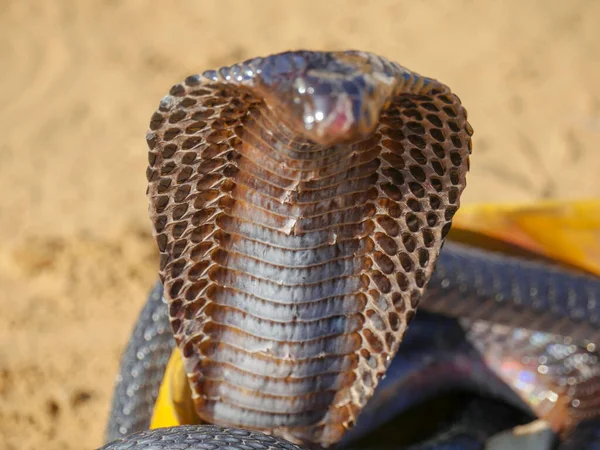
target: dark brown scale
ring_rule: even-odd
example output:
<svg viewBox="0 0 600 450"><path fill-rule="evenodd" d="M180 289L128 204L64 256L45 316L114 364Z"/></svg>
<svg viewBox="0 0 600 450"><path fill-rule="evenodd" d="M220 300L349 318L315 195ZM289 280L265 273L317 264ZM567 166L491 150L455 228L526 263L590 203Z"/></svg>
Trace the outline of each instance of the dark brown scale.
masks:
<svg viewBox="0 0 600 450"><path fill-rule="evenodd" d="M184 233L187 229L188 225L188 221L182 221L174 224L172 228L172 234L175 239L179 239Z"/></svg>
<svg viewBox="0 0 600 450"><path fill-rule="evenodd" d="M392 256L396 254L398 250L397 244L395 240L389 236L383 233L375 233L375 240L382 250L386 252L387 254Z"/></svg>
<svg viewBox="0 0 600 450"><path fill-rule="evenodd" d="M420 212L421 210L421 206L419 201L413 198L410 198L406 200L407 205L411 211L412 210L414 212Z"/></svg>
<svg viewBox="0 0 600 450"><path fill-rule="evenodd" d="M179 279L178 279L170 285L170 287L168 293L171 298L177 298L183 286L183 280ZM176 332L175 328L173 331Z"/></svg>
<svg viewBox="0 0 600 450"><path fill-rule="evenodd" d="M418 181L421 182L425 182L426 180L426 176L424 170L419 166L418 166L413 165L409 167L410 174Z"/></svg>
<svg viewBox="0 0 600 450"><path fill-rule="evenodd" d="M442 176L444 175L446 170L442 163L440 161L436 160L435 160L431 162L433 168L437 175Z"/></svg>
<svg viewBox="0 0 600 450"><path fill-rule="evenodd" d="M203 138L199 136L195 136L187 139L183 142L182 147L183 150L189 150L194 148L198 146L204 142Z"/></svg>
<svg viewBox="0 0 600 450"><path fill-rule="evenodd" d="M159 128L163 123L164 122L164 118L159 112L155 112L152 117L149 126L150 130L155 130Z"/></svg>
<svg viewBox="0 0 600 450"><path fill-rule="evenodd" d="M425 155L421 150L414 148L410 150L410 156L419 164L424 165L427 163L427 159Z"/></svg>
<svg viewBox="0 0 600 450"><path fill-rule="evenodd" d="M434 128L430 131L432 137L441 143L442 143L445 141L445 137L443 133L440 129Z"/></svg>
<svg viewBox="0 0 600 450"><path fill-rule="evenodd" d="M165 164L161 167L161 173L160 171L161 176L165 176L170 174L176 167L176 163L171 161Z"/></svg>
<svg viewBox="0 0 600 450"><path fill-rule="evenodd" d="M164 148L162 148L162 152L161 154L163 159L168 159L173 157L178 148L177 146L172 144L169 144L164 146Z"/></svg>
<svg viewBox="0 0 600 450"><path fill-rule="evenodd" d="M180 187L175 191L174 196L174 201L176 202L180 202L184 201L189 194L191 190L191 188L189 185L185 185Z"/></svg>
<svg viewBox="0 0 600 450"><path fill-rule="evenodd" d="M389 280L389 278L379 271L373 271L370 275L377 288L383 293L386 294L390 292L392 286Z"/></svg>
<svg viewBox="0 0 600 450"><path fill-rule="evenodd" d="M333 446L354 423L397 349L432 271L449 222L456 211L465 182L472 131L458 99L442 83L406 85L403 75L382 59L368 54L297 52L292 66L288 55L276 55L257 62L263 78L245 80L242 87L225 67L213 75L188 77L184 83L175 86L152 117L148 136L150 212L160 253L160 273L170 307L171 324L185 362L199 417L205 421L272 432L293 442ZM272 70L278 67L292 67L309 60L327 74L319 83L341 83L348 77L361 77L372 92L359 100L377 112L385 103L389 106L371 119L370 127L357 122L342 131L331 128L318 135L320 124L306 131L287 84L294 81L295 71L281 76ZM333 372L340 374L338 390L319 397L309 395ZM242 384L258 386L240 391L218 384L228 370L237 372ZM294 396L272 396L267 386L291 384L293 379ZM276 408L293 404L294 414L287 415L283 424ZM218 391L221 401L211 400Z"/></svg>
<svg viewBox="0 0 600 450"><path fill-rule="evenodd" d="M177 128L172 128L165 131L163 138L166 141L170 141L172 140L181 133L181 130Z"/></svg>
<svg viewBox="0 0 600 450"><path fill-rule="evenodd" d="M405 219L408 230L414 233L415 233L420 230L421 225L420 221L417 215L416 215L412 213L407 213Z"/></svg>
<svg viewBox="0 0 600 450"><path fill-rule="evenodd" d="M398 155L402 155L403 154L405 150L404 145L402 141L404 138L402 134L401 140L397 140L387 139L382 140L381 145L385 148Z"/></svg>
<svg viewBox="0 0 600 450"><path fill-rule="evenodd" d="M186 118L187 114L185 111L181 110L173 114L169 117L169 123L173 123L171 124L177 123L181 121Z"/></svg>
<svg viewBox="0 0 600 450"><path fill-rule="evenodd" d="M384 349L382 341L380 340L374 332L367 328L362 332L371 350L376 353L381 353Z"/></svg>
<svg viewBox="0 0 600 450"><path fill-rule="evenodd" d="M411 233L403 233L402 238L402 242L404 247L407 251L411 253L415 251L417 243L415 238L413 234Z"/></svg>
<svg viewBox="0 0 600 450"><path fill-rule="evenodd" d="M176 180L177 184L181 184L188 180L192 175L194 170L190 167L183 167L179 172Z"/></svg>
<svg viewBox="0 0 600 450"><path fill-rule="evenodd" d="M429 258L430 258L429 252L425 249L421 247L418 251L418 253L419 263L421 267L426 268L429 262Z"/></svg>
<svg viewBox="0 0 600 450"><path fill-rule="evenodd" d="M394 263L390 257L380 252L374 252L374 258L376 263L380 269L384 274L389 275L394 272L396 268Z"/></svg>
<svg viewBox="0 0 600 450"><path fill-rule="evenodd" d="M189 205L187 204L180 204L176 206L175 206L173 210L172 216L174 220L178 220L182 218L187 211Z"/></svg>
<svg viewBox="0 0 600 450"><path fill-rule="evenodd" d="M409 255L405 253L400 253L399 256L400 263L402 267L402 268L406 273L410 273L413 269L413 263L412 259Z"/></svg>
<svg viewBox="0 0 600 450"><path fill-rule="evenodd" d="M400 228L396 220L389 216L377 216L376 220L378 224L382 227L386 234L391 237L395 237L398 235Z"/></svg>
<svg viewBox="0 0 600 450"><path fill-rule="evenodd" d="M429 122L435 126L435 127L440 128L444 125L443 124L440 118L436 115L432 114L428 114L426 117Z"/></svg>
<svg viewBox="0 0 600 450"><path fill-rule="evenodd" d="M393 333L389 332L388 331L385 335L385 338L386 348L391 351L394 347L396 340Z"/></svg>
<svg viewBox="0 0 600 450"><path fill-rule="evenodd" d="M167 191L167 190L171 184L171 180L167 178L163 178L158 182L157 191L160 195L161 194Z"/></svg>
<svg viewBox="0 0 600 450"><path fill-rule="evenodd" d="M441 159L444 159L447 153L447 152L441 144L437 143L434 143L430 145L435 155L436 156Z"/></svg>
<svg viewBox="0 0 600 450"><path fill-rule="evenodd" d="M396 275L397 282L399 287L402 291L406 291L408 289L410 282L406 274L402 273L403 272L398 272Z"/></svg>
<svg viewBox="0 0 600 450"><path fill-rule="evenodd" d="M416 284L418 288L423 288L426 282L426 275L422 270L418 269L415 273Z"/></svg>
<svg viewBox="0 0 600 450"><path fill-rule="evenodd" d="M181 240L173 243L172 252L172 254L174 258L178 258L180 257L187 247L187 241L185 240Z"/></svg>

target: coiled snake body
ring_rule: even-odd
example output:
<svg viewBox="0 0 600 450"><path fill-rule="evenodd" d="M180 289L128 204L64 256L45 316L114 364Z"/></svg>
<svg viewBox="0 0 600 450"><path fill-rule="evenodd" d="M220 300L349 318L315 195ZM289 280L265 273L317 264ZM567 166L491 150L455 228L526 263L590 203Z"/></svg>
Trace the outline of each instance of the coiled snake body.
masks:
<svg viewBox="0 0 600 450"><path fill-rule="evenodd" d="M598 316L593 302L600 292L597 280L532 263L515 262L455 246L444 248L447 259L430 282L441 247L459 205L469 164L472 130L459 100L446 86L370 53L352 52L291 52L255 59L190 78L173 87L153 116L148 135L150 212L160 253L160 273L173 334L184 360L198 416L212 424L262 431L298 443L331 446L353 428L392 362L429 281L428 309L452 315L461 303L468 319L509 321L511 309L533 311L542 331L577 331L577 338L596 338ZM544 296L544 286L570 292L568 308L561 295ZM161 338L155 349L170 350L170 340ZM562 330L553 329L557 317L563 317ZM492 335L499 333L479 327L474 332ZM517 290L535 281L537 290ZM491 296L497 306L480 307ZM113 420L113 437L118 436L120 426ZM589 310L583 317L577 308Z"/></svg>

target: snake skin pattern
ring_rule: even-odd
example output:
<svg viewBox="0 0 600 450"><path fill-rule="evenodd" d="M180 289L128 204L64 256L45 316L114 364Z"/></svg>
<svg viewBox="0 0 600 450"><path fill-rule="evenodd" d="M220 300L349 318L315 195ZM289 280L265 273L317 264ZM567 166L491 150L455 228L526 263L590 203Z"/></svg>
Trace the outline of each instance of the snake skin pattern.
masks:
<svg viewBox="0 0 600 450"><path fill-rule="evenodd" d="M457 317L465 317L471 320L484 320L516 327L521 327L569 337L576 341L586 341L600 344L600 280L596 277L570 270L541 261L526 260L490 252L447 241L427 289L424 302L427 310Z"/></svg>
<svg viewBox="0 0 600 450"><path fill-rule="evenodd" d="M162 285L159 281L153 288L142 310L134 328L130 339L121 359L120 369L115 385L109 421L106 431L106 441L109 442L135 432L148 429L159 389L169 357L175 344L170 327L167 308L163 300L163 290Z"/></svg>
<svg viewBox="0 0 600 450"><path fill-rule="evenodd" d="M358 52L331 53L292 52L255 60L190 77L172 88L152 118L148 137L150 165L148 169L150 212L160 253L160 275L164 284L174 336L182 352L199 416L210 423L265 431L298 443L335 444L354 423L393 357L420 300L465 185L472 135L463 106L444 84L415 74L376 55Z"/></svg>
<svg viewBox="0 0 600 450"><path fill-rule="evenodd" d="M412 323L402 344L402 349L393 360L377 390L360 417L357 425L346 434L340 444L345 448L357 439L369 436L377 427L408 410L445 392L462 391L499 399L522 410L527 408L523 401L539 415L549 414L574 424L588 415L598 417L600 410L597 403L599 389L598 354L590 343L585 349L570 337L510 328L464 318L481 317L481 310L489 311L489 302L501 295L511 311L521 304L525 314L534 302L540 309L535 313L542 316L553 312L537 288L556 285L558 281L570 285L581 281L581 275L538 263L525 263L519 259L468 248L448 242L441 253L422 306L426 311L435 302L440 302L449 296L457 302L451 311L458 314L467 333L453 320L420 312ZM157 375L163 372L172 347L156 345L153 336L162 336L158 331L169 327L165 304L161 302L162 287L159 283L155 288L141 314L123 359L119 381L113 401L107 442L148 428L153 405L158 391ZM600 434L598 419L589 419L569 433L561 448L592 449L594 440L585 440L583 436ZM584 300L600 293L600 282L583 277L589 284L586 297L560 296L556 298L563 309L567 303L583 304ZM490 279L499 269L504 276L503 283L486 298L481 292L481 279ZM520 271L502 270L520 265L531 264L537 269L526 276L519 276ZM475 276L469 276L458 269L476 265ZM503 377L512 388L524 395L519 399L498 376ZM441 438L434 441L441 449L451 444ZM140 364L137 355L154 355ZM555 328L548 319L537 323L549 325L549 331ZM446 289L451 294L458 290L463 295L441 295ZM522 297L513 300L514 293L522 293ZM465 449L476 444L471 439ZM592 308L591 315L596 316L597 310ZM455 443L454 449L464 448ZM133 401L141 397L146 401Z"/></svg>
<svg viewBox="0 0 600 450"><path fill-rule="evenodd" d="M137 449L142 450L161 449L194 450L280 450L305 450L283 439L266 435L262 433L240 429L224 428L212 425L204 425L202 426L181 426L148 431L142 431L104 446L97 450L122 450Z"/></svg>
<svg viewBox="0 0 600 450"><path fill-rule="evenodd" d="M568 436L561 448L589 448L581 436L597 435L600 385L595 343L598 339L600 281L539 262L524 261L449 243L432 269L463 190L472 132L460 103L447 87L373 55L359 52L331 53L293 52L255 60L194 76L173 88L153 117L148 135L150 211L161 256L161 273L175 337L184 356L199 415L211 422L257 429L303 443L327 446L339 441L343 449L399 413L441 393L458 389L489 398L474 401L447 427L414 449L481 448L492 433L514 426L518 410L546 418ZM146 428L172 342L163 336L167 319L158 284L141 316L123 359L107 435L111 439ZM430 277L424 308L461 319L466 335L454 320L421 314L404 341L401 353L393 357ZM213 446L211 432L189 436L186 429L165 431L165 445ZM159 431L145 434L149 448L162 448ZM488 415L498 407L513 411L504 422ZM132 448L136 436L111 448ZM505 405L489 406L490 398L500 399ZM387 368L387 379L375 390ZM359 412L362 419L352 428Z"/></svg>
<svg viewBox="0 0 600 450"><path fill-rule="evenodd" d="M222 450L226 449L245 450L277 449L288 450L306 450L283 439L241 429L224 428L212 425L194 425L165 428L139 432L107 444L97 450L127 450L131 449L148 450L152 449L209 450ZM405 448L409 450L480 450L484 441L495 433L517 423L515 416L519 419L519 413L506 405L487 399L469 400L456 418L441 426L434 432L431 438L419 444L407 446L401 444L391 443L387 446L375 445L372 441L368 443L360 442L350 448L360 450L390 448Z"/></svg>

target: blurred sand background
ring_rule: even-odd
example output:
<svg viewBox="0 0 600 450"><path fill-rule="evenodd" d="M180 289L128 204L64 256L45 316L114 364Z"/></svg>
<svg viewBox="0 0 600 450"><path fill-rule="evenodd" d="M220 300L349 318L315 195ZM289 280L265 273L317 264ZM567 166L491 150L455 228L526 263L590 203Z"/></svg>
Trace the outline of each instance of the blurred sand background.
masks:
<svg viewBox="0 0 600 450"><path fill-rule="evenodd" d="M101 444L118 358L156 273L157 261L148 219L145 192L146 146L144 136L151 113L171 85L188 75L250 57L291 49L361 49L376 52L419 72L445 81L463 100L475 131L471 176L463 202L529 201L546 198L576 198L600 196L600 26L600 4L597 0L481 1L472 0L436 1L196 1L114 0L64 1L0 0L0 237L0 449L89 449Z"/></svg>

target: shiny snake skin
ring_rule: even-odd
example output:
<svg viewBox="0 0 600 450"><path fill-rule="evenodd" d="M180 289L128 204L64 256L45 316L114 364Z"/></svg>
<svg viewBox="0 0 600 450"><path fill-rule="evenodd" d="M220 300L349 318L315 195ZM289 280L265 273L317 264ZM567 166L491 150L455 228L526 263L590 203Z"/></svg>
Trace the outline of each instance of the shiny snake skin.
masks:
<svg viewBox="0 0 600 450"><path fill-rule="evenodd" d="M563 393L555 389L563 383L576 391L587 384L597 387L581 394L585 403L598 398L597 353L573 344L571 338L513 328L514 338L505 335L508 329L480 321L471 322L461 318L461 325L452 319L421 311L412 323L402 344L402 350L396 356L370 402L362 413L357 425L343 438L342 447L348 447L358 439L368 437L373 431L399 414L443 393L458 390L501 400L522 410L536 409L542 414L548 411L548 397ZM162 288L159 283L153 290L141 315L123 358L119 380L115 393L107 436L107 442L148 428L161 377L172 347L167 344L173 340L156 330L164 330L168 323L165 304L161 301ZM464 299L471 307L459 310L465 316L477 316L481 308L487 308L485 299L474 295L478 288L473 278L450 278L463 263L455 254L467 251L478 263L479 270L485 274L496 269L497 256L448 242L441 253L423 305L425 310L436 298L434 293L446 286L461 283ZM545 267L548 273L539 272L540 279L518 277L506 279L506 290L496 292L509 298L516 282L530 304L536 300L532 286L539 286L540 282L553 283L552 275L557 273L556 268L503 256L502 260L508 268L513 264L530 264L541 270ZM544 390L543 380L523 383L536 372L540 358L550 370L547 386L556 388ZM460 424L455 424L445 433L441 433L445 442L436 441L440 449L452 444L457 449L471 448L447 440L460 430ZM482 433L482 425L475 428L471 422L464 427L475 431L477 445L481 447L488 437L503 428L488 428L489 433ZM570 405L576 420L586 415L579 411L581 400L575 396L571 399L578 407ZM600 425L587 419L586 434L600 433ZM505 381L516 389L520 388L530 396L522 399L509 389ZM560 276L566 276L571 283L579 281L581 276L562 271ZM493 422L498 414L484 415L479 413L480 422ZM533 364L519 364L519 352L526 355ZM571 377L578 366L583 367L583 378ZM582 281L595 281L592 292L600 292L598 281L584 277ZM597 406L586 412L593 417L598 414ZM148 360L149 347L155 348L154 357ZM562 404L553 414L565 415ZM563 448L585 449L580 440L578 445ZM518 423L501 422L506 429ZM532 342L523 344L523 340L528 334ZM430 442L423 444L424 448L434 448ZM573 432L567 442L574 439ZM461 443L466 438L460 434ZM138 395L142 388L145 395Z"/></svg>
<svg viewBox="0 0 600 450"><path fill-rule="evenodd" d="M150 212L160 253L160 270L174 336L183 356L199 416L210 423L259 430L305 445L329 446L361 427L352 428L391 363L430 278L459 201L469 164L472 131L460 102L444 84L411 72L378 56L361 52L289 52L203 73L173 87L152 118L148 135ZM433 311L454 315L456 303L467 303L472 319L510 319L509 309L536 311L537 323L545 331L572 332L575 324L584 331L574 339L595 337L598 316L595 300L600 292L597 280L534 263L524 264L525 276L508 268L505 259L449 246L441 254L478 265L478 256L489 268L467 274L451 262L425 302ZM112 423L108 435L134 430ZM573 414L557 421L559 427L570 427ZM586 364L591 367L594 350L585 346ZM573 400L573 392L552 393ZM567 313L558 330L555 319ZM537 289L519 290L535 281ZM593 374L588 391L597 385Z"/></svg>
<svg viewBox="0 0 600 450"><path fill-rule="evenodd" d="M251 61L191 78L173 88L153 117L148 138L150 149L149 188L150 212L161 257L160 270L176 342L181 350L199 417L209 423L267 431L294 442L332 445L352 426L386 370L414 314L464 187L470 148L470 129L462 105L447 87L373 55L357 52L334 53L296 52Z"/></svg>
<svg viewBox="0 0 600 450"><path fill-rule="evenodd" d="M118 440L104 446L101 450L122 450L134 448L143 449L160 449L195 450L240 449L267 450L275 449L286 450L302 450L302 448L282 439L266 435L262 433L239 429L226 428L210 425L198 426L184 426L168 428L152 431L142 431L134 434L126 439Z"/></svg>

